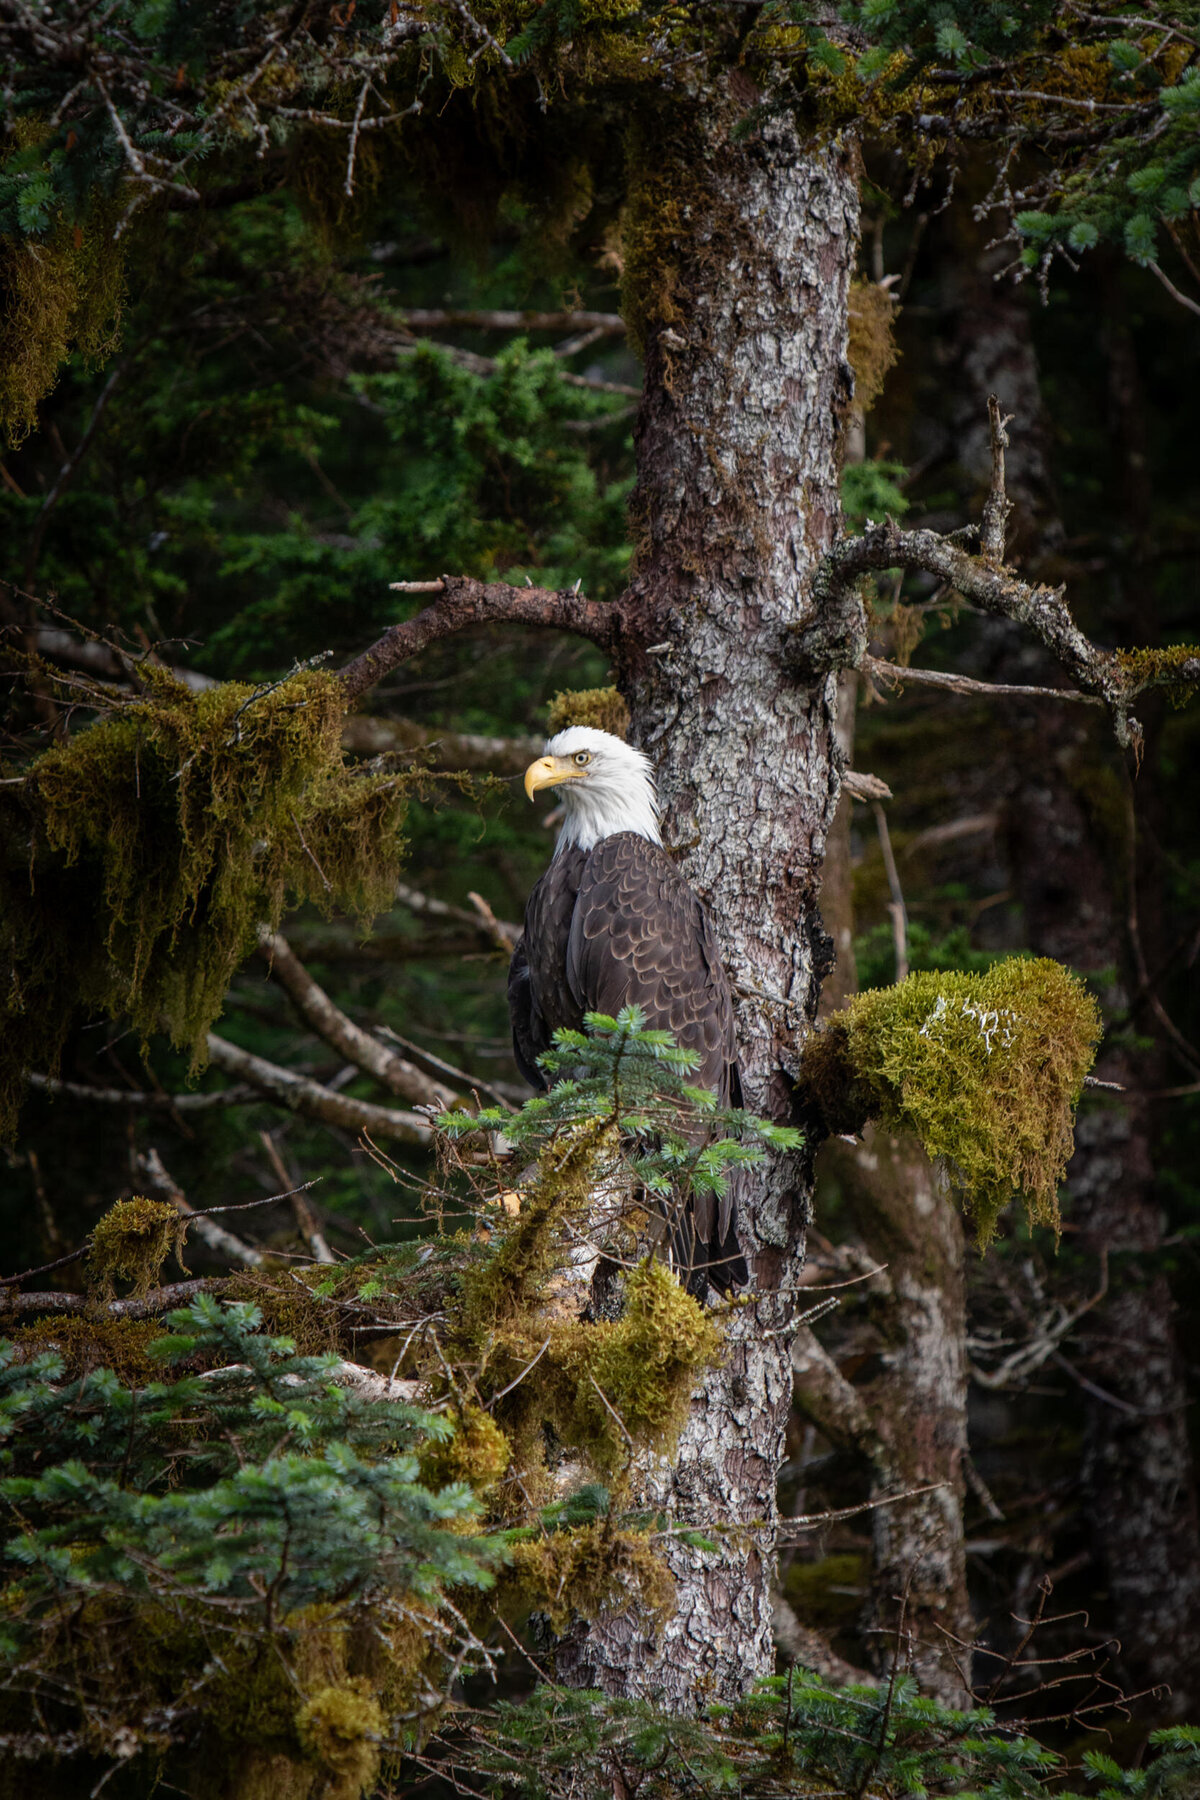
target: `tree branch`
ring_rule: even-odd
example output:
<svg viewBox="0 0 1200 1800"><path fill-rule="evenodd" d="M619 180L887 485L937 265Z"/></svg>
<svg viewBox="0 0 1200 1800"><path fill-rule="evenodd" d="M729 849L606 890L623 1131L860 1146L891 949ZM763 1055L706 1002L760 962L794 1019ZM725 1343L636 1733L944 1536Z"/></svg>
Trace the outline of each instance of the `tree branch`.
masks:
<svg viewBox="0 0 1200 1800"><path fill-rule="evenodd" d="M353 1021L337 1007L304 966L282 934L263 929L259 933L259 953L312 1029L349 1061L376 1079L399 1097L426 1106L445 1108L455 1105L461 1098L455 1090L436 1080L387 1047Z"/></svg>
<svg viewBox="0 0 1200 1800"><path fill-rule="evenodd" d="M437 592L438 598L415 617L392 626L377 642L350 662L340 673L350 699L355 701L386 674L434 642L474 625L513 623L576 633L607 649L614 644L619 626L619 615L614 607L589 600L571 589L554 591L535 587L521 588L504 583L485 583L472 578L445 575L435 589L429 584L392 583L399 590Z"/></svg>
<svg viewBox="0 0 1200 1800"><path fill-rule="evenodd" d="M133 1297L111 1301L100 1309L107 1317L122 1319L141 1319L153 1317L186 1302L200 1292L222 1292L226 1284L223 1278L193 1278L153 1289L141 1298ZM23 1293L0 1288L0 1315L92 1313L96 1310L96 1302L86 1294L57 1291L38 1293Z"/></svg>
<svg viewBox="0 0 1200 1800"><path fill-rule="evenodd" d="M431 767L440 770L486 771L500 775L519 775L542 751L542 740L530 737L507 738L440 730L407 719L355 714L345 720L342 731L342 747L359 755L372 756L388 753L429 750Z"/></svg>
<svg viewBox="0 0 1200 1800"><path fill-rule="evenodd" d="M210 1032L207 1040L210 1059L215 1066L247 1082L269 1101L333 1126L415 1144L428 1145L432 1134L426 1122L415 1114L396 1111L349 1097L246 1051Z"/></svg>
<svg viewBox="0 0 1200 1800"><path fill-rule="evenodd" d="M1099 696L1080 692L1070 688L1055 688L984 681L954 673L890 663L867 655L859 665L864 673L884 680L894 687L900 687L907 682L935 687L943 691L969 696L999 696L1004 695L1047 698L1070 703L1100 706L1105 703Z"/></svg>
<svg viewBox="0 0 1200 1800"><path fill-rule="evenodd" d="M400 315L407 327L415 329L480 329L510 331L550 330L593 331L608 335L624 335L627 325L619 313L578 310L564 310L544 312L509 310L404 309Z"/></svg>
<svg viewBox="0 0 1200 1800"><path fill-rule="evenodd" d="M26 1078L30 1086L52 1098L63 1097L136 1111L156 1111L185 1114L208 1111L220 1106L243 1105L258 1098L256 1090L248 1085L238 1085L221 1090L198 1093L157 1093L134 1089L114 1089L58 1079L35 1072L28 1072Z"/></svg>

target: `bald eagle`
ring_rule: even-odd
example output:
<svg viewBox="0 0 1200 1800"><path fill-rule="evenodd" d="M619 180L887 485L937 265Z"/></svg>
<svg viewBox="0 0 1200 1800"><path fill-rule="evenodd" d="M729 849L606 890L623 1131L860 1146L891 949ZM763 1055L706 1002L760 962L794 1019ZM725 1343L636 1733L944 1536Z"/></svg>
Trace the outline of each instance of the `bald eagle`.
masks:
<svg viewBox="0 0 1200 1800"><path fill-rule="evenodd" d="M542 1090L548 1085L538 1063L559 1028L580 1029L586 1012L615 1014L628 1003L641 1008L651 1029L665 1029L701 1059L690 1079L715 1091L721 1106L741 1106L742 1098L730 990L710 916L662 847L657 800L648 758L618 737L591 727L571 727L557 734L524 775L528 798L544 787L561 786L565 816L549 868L532 890L509 971L508 994L516 1060L527 1081ZM701 1297L709 1280L725 1293L748 1280L737 1239L732 1190L716 1204L710 1195L697 1196L673 1233L673 1251L681 1277Z"/></svg>

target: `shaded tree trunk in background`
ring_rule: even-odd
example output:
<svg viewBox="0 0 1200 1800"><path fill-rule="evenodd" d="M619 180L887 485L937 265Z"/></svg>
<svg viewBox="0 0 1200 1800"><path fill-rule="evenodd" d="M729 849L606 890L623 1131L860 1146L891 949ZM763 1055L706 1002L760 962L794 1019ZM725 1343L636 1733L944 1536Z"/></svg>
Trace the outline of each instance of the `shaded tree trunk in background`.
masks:
<svg viewBox="0 0 1200 1800"><path fill-rule="evenodd" d="M967 1373L963 1226L960 1214L916 1140L868 1127L859 1144L835 1140L823 1146L818 1164L818 1206L822 1181L835 1182L854 1228L873 1261L886 1265L886 1274L872 1283L872 1317L881 1340L873 1374L850 1390L871 1423L869 1432L855 1427L854 1408L823 1403L822 1363L815 1342L801 1341L796 1357L796 1403L831 1440L867 1455L872 1500L925 1485L933 1491L874 1509L870 1635L880 1664L910 1662L923 1690L954 1706L966 1697L952 1638L971 1641L973 1625L967 1593L963 1524L963 1461L967 1445ZM856 991L849 795L843 790L827 853L822 901L825 920L838 948L839 963L822 996L822 1012L834 1009ZM857 677L840 682L838 734L848 760L852 759Z"/></svg>
<svg viewBox="0 0 1200 1800"><path fill-rule="evenodd" d="M783 672L784 631L810 612L812 573L837 528L839 436L851 386L846 354L848 288L857 246L857 184L848 152L802 147L788 121L776 120L740 142L732 134L753 93L733 98L710 94L643 135L632 173L631 217L657 217L658 239L641 263L658 285L636 296L644 321L646 383L636 438L639 474L634 511L641 538L616 671L633 710L633 739L651 754L680 866L711 908L735 989L746 1104L781 1121L789 1118L797 1038L810 1026L828 950L816 906L825 841L837 796L832 677L807 689ZM797 1156L740 1187L740 1235L752 1272L754 1302L729 1316L727 1360L700 1389L674 1465L648 1473L646 1500L682 1521L734 1527L716 1554L672 1547L677 1609L659 1633L632 1612L573 1633L558 1649L559 1676L574 1684L654 1696L684 1711L706 1698L731 1698L773 1667L770 1594L778 1475L791 1396L790 1344L811 1184L806 1160Z"/></svg>
<svg viewBox="0 0 1200 1800"><path fill-rule="evenodd" d="M1082 1105L1068 1177L1066 1213L1077 1249L1099 1263L1107 1253L1111 1287L1079 1331L1077 1361L1112 1400L1081 1394L1087 1424L1082 1495L1094 1552L1109 1590L1129 1681L1169 1684L1174 1693L1162 1712L1180 1718L1200 1704L1200 1543L1183 1371L1173 1323L1174 1305L1160 1262L1164 1218L1155 1194L1152 1107L1137 1091L1162 1085L1162 1056L1112 1047L1102 1053L1096 1073L1130 1090ZM1122 831L1122 774L1104 761L1096 726L1049 705L1019 710L996 752L1008 745L1009 768L995 773L1007 796L1012 877L1030 948L1085 972L1117 971L1111 1005L1122 1011L1139 984L1129 935L1133 849ZM1008 459L1009 491L1015 507L1009 543L1043 579L1063 536L1053 497L1051 432L1041 397L1029 314L1021 294L993 280L978 240L952 254L951 304L957 311L956 361L973 414L983 419L989 390L1016 416ZM1151 498L1136 361L1114 273L1105 303L1112 442L1117 446L1118 589L1115 625L1123 641L1156 641L1154 591L1147 556ZM1030 673L1040 654L1008 628L985 632L986 675L996 680L1044 680L1049 672ZM966 471L986 487L988 465L986 436L959 439ZM1154 781L1154 734L1151 728L1138 787L1140 810ZM1151 889L1151 913L1155 866L1139 856L1139 886Z"/></svg>

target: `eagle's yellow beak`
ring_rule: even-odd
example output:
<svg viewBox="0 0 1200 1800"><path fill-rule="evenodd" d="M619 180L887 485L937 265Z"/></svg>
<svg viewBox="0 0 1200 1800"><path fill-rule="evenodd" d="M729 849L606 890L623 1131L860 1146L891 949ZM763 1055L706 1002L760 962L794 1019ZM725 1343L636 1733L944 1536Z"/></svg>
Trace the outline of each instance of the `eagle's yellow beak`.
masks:
<svg viewBox="0 0 1200 1800"><path fill-rule="evenodd" d="M556 785L568 780L579 778L585 774L585 770L576 767L568 758L545 755L534 762L527 768L524 778L525 790L530 801L538 790Z"/></svg>

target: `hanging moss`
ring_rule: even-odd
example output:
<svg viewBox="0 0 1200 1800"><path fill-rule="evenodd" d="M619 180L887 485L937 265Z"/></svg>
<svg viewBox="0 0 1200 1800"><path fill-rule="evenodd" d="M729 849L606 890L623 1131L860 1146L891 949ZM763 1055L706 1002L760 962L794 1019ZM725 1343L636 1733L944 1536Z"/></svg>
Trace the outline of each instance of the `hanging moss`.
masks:
<svg viewBox="0 0 1200 1800"><path fill-rule="evenodd" d="M164 670L142 665L148 693L39 758L23 783L0 790L0 1135L12 1134L27 1068L55 1069L71 1025L88 1014L128 1018L144 1038L163 1029L203 1067L207 1031L219 1014L229 981L262 922L277 925L288 897L347 908L364 921L390 902L403 846L400 833L407 793L416 777L354 772L343 764L339 738L346 698L336 675L304 671L265 691L230 682L195 695Z"/></svg>
<svg viewBox="0 0 1200 1800"><path fill-rule="evenodd" d="M864 412L868 411L882 390L886 376L901 354L895 342L894 325L897 307L888 288L860 279L851 284L849 299L848 357L855 374L855 403Z"/></svg>
<svg viewBox="0 0 1200 1800"><path fill-rule="evenodd" d="M142 1297L158 1282L165 1260L173 1253L181 1260L187 1222L171 1204L136 1196L113 1204L94 1228L87 1262L88 1284L106 1298L113 1298L116 1278L132 1282L134 1295Z"/></svg>
<svg viewBox="0 0 1200 1800"><path fill-rule="evenodd" d="M1099 1010L1079 979L1051 960L1015 958L998 964L985 974L919 972L894 988L861 993L807 1043L802 1061L801 1090L819 1109L830 1132L857 1132L869 1117L916 1135L930 1156L946 1159L982 1248L992 1239L1001 1210L1019 1193L1031 1218L1059 1227L1057 1191L1072 1150L1074 1110L1100 1034Z"/></svg>
<svg viewBox="0 0 1200 1800"><path fill-rule="evenodd" d="M630 723L630 712L627 702L616 687L571 691L560 691L550 703L547 720L547 735L551 737L570 726L584 726L606 731L625 741Z"/></svg>
<svg viewBox="0 0 1200 1800"><path fill-rule="evenodd" d="M74 348L89 363L101 363L115 348L124 296L126 259L131 236L114 237L121 210L114 202L96 198L81 222L60 222L44 239L0 237L0 432L15 448L36 425L38 404L53 387L63 363Z"/></svg>

